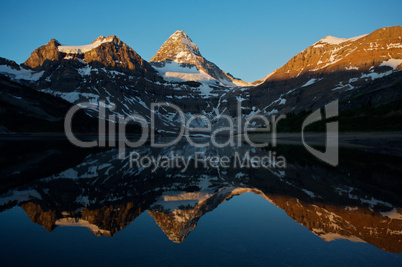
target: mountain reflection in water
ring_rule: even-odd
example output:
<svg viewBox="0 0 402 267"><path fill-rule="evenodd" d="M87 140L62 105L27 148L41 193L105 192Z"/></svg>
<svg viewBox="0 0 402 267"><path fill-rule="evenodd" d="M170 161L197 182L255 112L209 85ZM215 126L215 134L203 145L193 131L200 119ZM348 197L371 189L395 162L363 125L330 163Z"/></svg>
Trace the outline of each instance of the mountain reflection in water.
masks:
<svg viewBox="0 0 402 267"><path fill-rule="evenodd" d="M0 211L4 212L19 205L34 223L41 225L50 233L57 227L86 227L97 236L112 236L124 229L143 213L148 213L164 233L173 242L182 244L205 214L213 211L221 204L235 196L249 192L258 195L286 212L288 216L325 241L340 239L369 243L382 250L394 253L402 253L402 208L401 189L402 166L398 157L378 155L350 149L340 149L340 165L335 168L320 162L308 154L302 146L281 145L274 149L276 154L286 157L286 169L274 168L269 169L259 168L244 169L236 168L195 168L193 163L184 173L178 168L158 169L155 173L149 169L130 167L129 155L123 160L118 159L118 150L87 150L75 148L63 141L31 142L10 141L1 144L1 164ZM197 151L209 155L234 157L234 152L264 155L269 152L265 149L252 148L245 145L235 148L196 148L181 142L172 147L159 149L146 146L134 150L142 155L167 156L173 151L186 157L192 155Z"/></svg>

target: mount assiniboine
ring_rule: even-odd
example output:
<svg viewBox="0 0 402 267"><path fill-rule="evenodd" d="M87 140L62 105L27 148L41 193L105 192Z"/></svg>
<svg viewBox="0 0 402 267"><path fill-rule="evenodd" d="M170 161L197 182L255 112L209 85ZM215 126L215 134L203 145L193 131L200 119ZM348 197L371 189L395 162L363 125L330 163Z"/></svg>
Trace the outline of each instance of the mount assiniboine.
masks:
<svg viewBox="0 0 402 267"><path fill-rule="evenodd" d="M202 57L198 47L196 46L184 31L176 31L162 46L150 61L152 64L164 78L168 80L191 81L200 81L204 82L209 81L215 83L218 81L223 85L232 86L245 86L250 84L237 79L221 70L218 66Z"/></svg>
<svg viewBox="0 0 402 267"><path fill-rule="evenodd" d="M321 107L338 98L341 110L355 110L368 105L372 108L392 107L392 114L386 113L380 115L385 117L400 116L402 99L400 88L402 81L402 26L397 26L378 29L370 34L348 39L326 36L294 57L287 63L262 79L251 84L233 77L202 56L200 51L184 31L177 31L165 42L149 63L116 36L98 37L92 44L80 46L66 46L53 39L43 46L37 48L23 64L19 65L12 61L0 57L1 94L0 99L3 113L9 108L19 114L25 113L29 117L31 112L23 109L19 101L28 105L32 101L10 89L16 86L23 86L25 91L30 88L40 92L65 100L71 103L105 101L107 105L114 104L115 108L110 112L119 115L129 116L133 114L140 114L150 122L150 104L155 102L172 103L181 108L187 117L197 114L205 115L214 122L215 127L220 124L216 118L223 114L235 117L238 100L242 103L242 118L246 119L256 114L266 115L291 113L295 115ZM156 127L160 133L175 133L181 124L178 114L173 110L160 108L154 112ZM14 132L19 131L2 119L0 127L1 132ZM192 127L203 127L203 121L194 121ZM96 117L98 113L94 110L88 110L88 115Z"/></svg>

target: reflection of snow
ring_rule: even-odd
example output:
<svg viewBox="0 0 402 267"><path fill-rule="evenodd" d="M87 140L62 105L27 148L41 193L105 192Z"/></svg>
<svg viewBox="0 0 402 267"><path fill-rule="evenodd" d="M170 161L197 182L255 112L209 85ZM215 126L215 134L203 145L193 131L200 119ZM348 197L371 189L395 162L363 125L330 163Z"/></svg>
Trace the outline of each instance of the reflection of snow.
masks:
<svg viewBox="0 0 402 267"><path fill-rule="evenodd" d="M381 215L386 216L391 219L400 220L402 220L402 214L397 211L398 210L394 208L394 209L390 210L392 211L386 212L381 212L380 211Z"/></svg>
<svg viewBox="0 0 402 267"><path fill-rule="evenodd" d="M318 236L322 238L322 239L328 242L339 239L344 239L348 240L352 242L357 242L366 243L366 241L362 240L362 239L352 235L353 236L347 236L335 233L325 233L327 234L322 234Z"/></svg>
<svg viewBox="0 0 402 267"><path fill-rule="evenodd" d="M70 218L61 218L55 222L55 225L59 226L76 227L85 227L87 228L97 235L101 235L99 234L106 235L110 235L110 231L101 229L96 225L92 224L87 221L82 219Z"/></svg>
<svg viewBox="0 0 402 267"><path fill-rule="evenodd" d="M42 199L41 195L35 190L33 189L29 189L31 190L19 191L13 191L8 194L4 195L0 198L0 205L4 205L11 202L15 202L19 203L30 200L35 198L38 199Z"/></svg>
<svg viewBox="0 0 402 267"><path fill-rule="evenodd" d="M395 69L401 64L402 64L402 59L390 59L386 61L385 61L378 66L387 66L392 68Z"/></svg>

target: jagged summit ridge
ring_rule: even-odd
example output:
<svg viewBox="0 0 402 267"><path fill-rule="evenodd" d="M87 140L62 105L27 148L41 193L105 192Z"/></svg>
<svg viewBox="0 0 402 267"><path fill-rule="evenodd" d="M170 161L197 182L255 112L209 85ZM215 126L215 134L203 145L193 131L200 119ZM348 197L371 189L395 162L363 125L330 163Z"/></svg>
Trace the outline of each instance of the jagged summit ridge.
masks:
<svg viewBox="0 0 402 267"><path fill-rule="evenodd" d="M100 36L94 40L91 44L75 46L63 45L55 39L51 39L48 43L34 50L31 55L22 65L38 71L51 69L50 65L62 65L63 69L69 65L65 60L72 61L79 61L80 64L90 64L87 69L107 67L115 69L123 73L129 73L136 76L140 76L152 80L162 80L150 64L146 61L133 49L114 35L109 36Z"/></svg>

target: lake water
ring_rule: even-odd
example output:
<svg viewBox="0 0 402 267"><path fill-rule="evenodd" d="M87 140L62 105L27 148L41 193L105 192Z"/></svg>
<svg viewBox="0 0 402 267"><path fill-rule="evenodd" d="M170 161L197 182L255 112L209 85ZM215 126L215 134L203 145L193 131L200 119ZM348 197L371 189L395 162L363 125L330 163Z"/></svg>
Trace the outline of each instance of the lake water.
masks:
<svg viewBox="0 0 402 267"><path fill-rule="evenodd" d="M38 265L43 266L100 265L229 266L336 266L402 266L402 166L400 157L370 153L350 148L340 148L340 166L332 167L311 156L303 147L295 145L280 145L274 148L255 148L245 145L234 148L195 148L183 141L169 148L152 148L148 145L135 149L128 149L125 158L121 160L117 149L79 149L62 140L10 140L0 142L0 241L1 266ZM196 167L194 158L185 170L173 165L168 168L142 168L130 163L131 151L143 157L170 157L175 154L188 158L194 155L228 157L232 163L246 155L262 157L275 154L277 160L282 155L287 165L281 168L273 163L270 167L250 168L230 165L226 168L216 168L209 165Z"/></svg>

